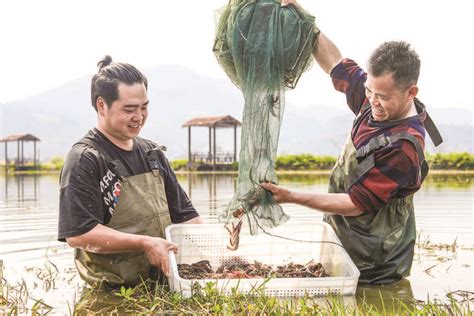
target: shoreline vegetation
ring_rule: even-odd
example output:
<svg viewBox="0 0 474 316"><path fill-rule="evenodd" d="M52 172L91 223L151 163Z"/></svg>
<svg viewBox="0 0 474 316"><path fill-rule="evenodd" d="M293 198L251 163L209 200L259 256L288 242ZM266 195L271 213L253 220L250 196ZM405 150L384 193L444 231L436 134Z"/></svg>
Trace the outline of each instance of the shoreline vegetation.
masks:
<svg viewBox="0 0 474 316"><path fill-rule="evenodd" d="M276 157L275 167L277 174L330 174L332 168L337 160L336 156L305 154L289 154ZM447 153L427 154L426 159L430 167L430 174L474 174L474 154L463 152ZM208 164L195 164L188 169L188 159L178 159L170 161L172 168L178 173L196 172L201 173L226 174L236 174L238 171L238 163L226 164L220 164L216 171L212 171L212 165ZM41 163L36 170L14 171L14 164L10 164L8 170L8 174L55 174L60 171L64 163L64 158L56 156L46 163ZM5 174L5 162L0 162L0 174Z"/></svg>

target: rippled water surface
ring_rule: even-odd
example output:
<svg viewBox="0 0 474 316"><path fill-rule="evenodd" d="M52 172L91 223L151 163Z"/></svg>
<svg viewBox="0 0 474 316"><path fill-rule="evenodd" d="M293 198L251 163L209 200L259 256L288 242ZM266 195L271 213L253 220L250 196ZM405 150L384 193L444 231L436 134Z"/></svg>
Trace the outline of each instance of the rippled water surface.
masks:
<svg viewBox="0 0 474 316"><path fill-rule="evenodd" d="M76 274L73 262L72 250L66 245L56 241L58 209L58 175L42 175L40 176L20 176L0 177L0 258L3 262L5 279L12 284L26 280L32 287L30 295L42 299L59 311L67 311L79 297L83 284ZM473 222L474 176L453 176L435 175L428 178L423 187L415 196L415 211L420 243L429 247L417 248L411 275L404 284L383 289L384 296L412 297L422 300L445 297L447 293L458 290L473 291ZM177 177L206 222L215 223L217 214L224 208L233 195L236 186L234 175L181 174ZM300 191L307 191L323 193L327 190L327 175L283 175L279 177L281 185ZM322 216L319 212L290 204L283 207L293 220L321 221ZM456 251L443 248L429 248L433 245L456 245ZM49 271L51 277L45 276L45 271Z"/></svg>

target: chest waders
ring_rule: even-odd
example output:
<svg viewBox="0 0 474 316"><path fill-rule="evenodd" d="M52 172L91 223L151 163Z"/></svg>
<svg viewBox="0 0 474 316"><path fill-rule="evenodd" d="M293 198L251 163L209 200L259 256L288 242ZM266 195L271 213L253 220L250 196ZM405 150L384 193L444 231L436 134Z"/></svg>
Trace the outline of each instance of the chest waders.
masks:
<svg viewBox="0 0 474 316"><path fill-rule="evenodd" d="M413 259L416 234L413 200L413 195L401 198L393 198L384 206L375 212L367 212L359 216L352 217L337 215L325 215L323 220L332 226L345 248L360 271L359 284L379 284L395 282L409 275ZM350 134L330 177L329 188L329 193L346 193L352 184L375 166L374 156L376 151L400 139L408 141L416 148L420 166L420 175L422 182L428 173L428 168L421 145L414 136L405 132L388 136L381 135L370 140L368 144L356 150ZM428 114L423 124L435 144L439 145L442 141L441 137ZM416 99L415 103L419 111L424 111L424 105ZM361 112L367 111L370 105L365 104ZM355 120L355 125L361 116Z"/></svg>
<svg viewBox="0 0 474 316"><path fill-rule="evenodd" d="M121 232L156 237L164 237L165 228L171 224L168 205L163 180L159 172L157 160L153 154L153 150L149 150L146 154L146 160L152 171L130 176L119 160L110 160L106 157L113 172L118 174L121 181L121 190L118 201L110 221L106 226ZM149 278L157 269L150 265L144 252L140 251L118 253L114 254L99 254L75 248L75 264L82 279L93 286L100 286L104 284L110 286L125 285L134 286ZM95 148L93 143L86 143Z"/></svg>

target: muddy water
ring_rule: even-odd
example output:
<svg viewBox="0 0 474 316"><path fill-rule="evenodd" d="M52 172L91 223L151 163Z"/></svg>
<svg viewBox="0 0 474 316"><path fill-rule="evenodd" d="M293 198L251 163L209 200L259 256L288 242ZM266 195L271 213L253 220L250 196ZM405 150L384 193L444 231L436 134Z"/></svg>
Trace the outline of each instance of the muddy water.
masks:
<svg viewBox="0 0 474 316"><path fill-rule="evenodd" d="M84 285L75 272L71 249L62 243L56 242L58 207L58 176L0 176L0 257L4 267L3 276L10 284L18 286L24 281L28 286L28 296L43 300L57 311L68 312L79 298ZM371 299L378 300L380 290L385 299L390 300L392 297L423 300L444 299L447 293L458 290L473 291L473 224L474 176L430 176L415 197L416 219L420 242L426 247L417 249L411 276L403 283L382 288L358 289L358 295ZM215 224L218 212L224 208L233 195L235 188L235 177L228 175L208 175L184 174L177 177L206 222ZM281 184L298 191L327 192L327 176L305 175L286 175L280 177ZM285 205L284 209L294 220L319 221L323 218L320 213L294 205ZM457 245L455 252L449 249L429 246L442 244Z"/></svg>

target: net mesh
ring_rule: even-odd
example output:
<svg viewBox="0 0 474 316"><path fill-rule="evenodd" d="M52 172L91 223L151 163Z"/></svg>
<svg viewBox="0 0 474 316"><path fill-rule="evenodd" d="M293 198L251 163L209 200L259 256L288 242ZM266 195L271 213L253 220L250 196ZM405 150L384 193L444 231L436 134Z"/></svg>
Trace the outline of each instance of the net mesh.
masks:
<svg viewBox="0 0 474 316"><path fill-rule="evenodd" d="M247 218L251 234L257 234L260 229L275 227L289 219L280 206L276 204L271 194L259 185L265 181L274 183L278 182L274 168L280 129L284 111L285 99L285 89L295 87L301 75L312 63L311 53L316 42L318 33L314 25L314 18L299 7L292 6L282 7L279 2L267 0L230 0L228 4L222 11L217 27L217 32L213 50L219 63L233 83L241 89L245 101L242 126L237 190L228 207L219 214L219 221L233 224L244 216Z"/></svg>

